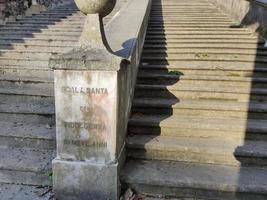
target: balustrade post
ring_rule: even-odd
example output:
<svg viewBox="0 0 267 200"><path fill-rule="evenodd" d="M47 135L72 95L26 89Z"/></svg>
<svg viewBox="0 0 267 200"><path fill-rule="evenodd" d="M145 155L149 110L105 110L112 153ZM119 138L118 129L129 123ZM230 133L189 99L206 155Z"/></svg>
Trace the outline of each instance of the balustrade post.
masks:
<svg viewBox="0 0 267 200"><path fill-rule="evenodd" d="M57 158L53 160L53 183L54 189L57 199L62 200L96 200L107 199L114 200L118 199L120 191L120 185L118 175L121 163L124 157L124 139L120 139L119 132L119 111L118 107L119 101L118 95L120 88L119 84L121 77L119 75L123 64L122 59L112 54L110 49L106 41L103 27L102 18L111 12L117 0L75 0L78 7L83 13L87 15L82 33L77 46L70 52L51 58L50 65L54 69L55 85L56 122L57 130Z"/></svg>

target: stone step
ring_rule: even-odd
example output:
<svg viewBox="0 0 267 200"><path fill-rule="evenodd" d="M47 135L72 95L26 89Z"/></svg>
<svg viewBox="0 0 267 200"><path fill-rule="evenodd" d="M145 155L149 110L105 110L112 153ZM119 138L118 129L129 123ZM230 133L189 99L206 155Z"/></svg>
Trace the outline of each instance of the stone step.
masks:
<svg viewBox="0 0 267 200"><path fill-rule="evenodd" d="M36 66L38 68L49 68L48 64L49 58L40 58L43 59L47 59L45 60L35 60L28 58L30 59L20 58L21 59L17 58L10 58L0 57L0 67L3 68L10 66L15 66L13 65L20 66L27 66L32 67Z"/></svg>
<svg viewBox="0 0 267 200"><path fill-rule="evenodd" d="M70 37L70 38L74 37L76 38L80 36L81 34L81 32L77 31L74 32L60 31L42 30L36 31L24 29L25 30L12 31L8 31L0 30L0 39L2 39L6 38L10 39L16 36L18 36L15 38L22 38L27 37L38 38L46 36L46 37L59 36Z"/></svg>
<svg viewBox="0 0 267 200"><path fill-rule="evenodd" d="M55 114L54 102L51 102L50 99L36 99L32 98L30 103L28 99L26 102L16 102L17 98L13 99L11 99L15 96L9 96L8 95L9 99L1 99L0 102L0 113L3 114L9 113L10 114L14 114L14 118L16 118L15 114L16 115L43 115L47 117L48 117ZM0 96L0 97L4 97L2 96ZM27 117L30 118L30 116Z"/></svg>
<svg viewBox="0 0 267 200"><path fill-rule="evenodd" d="M43 52L29 51L25 51L7 50L0 50L0 57L3 58L10 58L8 59L16 58L20 57L27 60L45 58L51 58L49 57L53 56L63 53L59 51L47 52ZM44 50L46 50L45 48Z"/></svg>
<svg viewBox="0 0 267 200"><path fill-rule="evenodd" d="M229 44L233 45L237 44L245 44L249 45L250 44L258 45L262 45L266 42L264 40L246 39L223 39L217 38L219 39L213 38L201 38L197 39L188 37L189 38L173 39L149 39L149 38L145 41L145 45L150 44L168 44L166 45L173 43L177 45L184 44L203 44L201 43L208 44L218 43L221 44Z"/></svg>
<svg viewBox="0 0 267 200"><path fill-rule="evenodd" d="M32 82L31 80L30 82L26 81L19 81L21 82L13 81L0 81L0 94L9 94L20 95L39 96L50 97L54 96L54 84L52 83Z"/></svg>
<svg viewBox="0 0 267 200"><path fill-rule="evenodd" d="M199 138L188 138L178 137L180 138L161 136L142 136L131 136L127 138L128 157L140 159L153 160L189 162L205 164L216 164L238 166L267 166L267 142L265 141L237 141L238 140L232 141L226 140Z"/></svg>
<svg viewBox="0 0 267 200"><path fill-rule="evenodd" d="M6 127L0 131L0 146L4 146L10 148L33 148L41 150L54 150L56 146L56 131L55 124L49 123L37 124L39 123L29 123L17 122L5 121L1 121L0 123L2 127ZM54 120L53 123L55 123Z"/></svg>
<svg viewBox="0 0 267 200"><path fill-rule="evenodd" d="M217 29L211 30L204 30L206 29L200 30L193 29L183 30L170 30L166 31L162 30L155 30L151 29L153 30L148 30L147 35L148 37L154 36L161 37L159 36L172 37L176 36L178 37L188 35L189 37L189 35L193 37L194 36L217 36L219 35L224 36L236 36L234 37L243 36L254 36L256 35L248 31L241 31L235 30L237 31L223 30L215 30Z"/></svg>
<svg viewBox="0 0 267 200"><path fill-rule="evenodd" d="M23 149L0 148L1 150L0 155L1 153L0 170L0 183L14 183L19 184L21 183L31 185L44 185L51 184L50 178L51 174L51 161L55 156L55 152L52 150L45 150Z"/></svg>
<svg viewBox="0 0 267 200"><path fill-rule="evenodd" d="M204 17L198 16L193 17L195 16L186 17L188 16L171 15L167 16L169 15L151 15L149 19L152 20L156 20L163 21L175 19L176 20L188 20L186 19L199 20L205 21L208 20L227 20L232 22L233 20L230 18L226 16L215 16L217 15L213 16L202 16Z"/></svg>
<svg viewBox="0 0 267 200"><path fill-rule="evenodd" d="M174 54L164 55L166 54L148 55L146 54L142 55L142 62L154 63L158 63L165 62L169 63L177 61L199 61L197 60L206 61L218 61L241 62L262 63L266 63L267 61L267 56L263 56L249 55L227 54L223 54L223 53L219 54L213 53L191 53L189 54L185 53L182 53L178 54Z"/></svg>
<svg viewBox="0 0 267 200"><path fill-rule="evenodd" d="M27 149L28 148L20 149L15 148L13 149L4 147L0 147L1 151L0 153L2 160L1 158L0 165L0 169L3 170L17 171L32 172L49 172L51 169L51 162L54 157L55 157L55 153L54 150L47 150Z"/></svg>
<svg viewBox="0 0 267 200"><path fill-rule="evenodd" d="M17 171L7 170L0 170L0 183L13 184L17 185L20 184L26 185L41 186L45 186L52 185L52 180L51 176L52 172L53 171L44 173L28 172Z"/></svg>
<svg viewBox="0 0 267 200"><path fill-rule="evenodd" d="M151 28L158 28L162 30L163 29L167 30L175 28L207 28L229 28L237 26L237 25L226 23L216 24L218 23L205 23L201 24L199 23L195 23L187 24L189 23L171 24L163 24L156 23L152 24L149 24L148 27Z"/></svg>
<svg viewBox="0 0 267 200"><path fill-rule="evenodd" d="M225 199L229 200L246 199L250 199L265 200L267 196L267 191L265 185L267 185L267 177L266 168L250 167L240 167L190 163L176 162L151 161L137 160L129 160L121 173L121 181L129 187L134 189L137 193L156 194L160 194L165 197L186 197L196 199L211 199L218 200Z"/></svg>
<svg viewBox="0 0 267 200"><path fill-rule="evenodd" d="M185 87L191 85L189 86L195 87L196 84L200 87L208 87L206 86L213 87L232 87L243 88L245 91L245 88L266 88L267 86L267 78L257 77L245 77L211 76L191 76L179 75L171 74L171 73L167 75L155 74L144 74L144 73L140 75L139 74L137 83L139 84L148 85L159 85L175 87Z"/></svg>
<svg viewBox="0 0 267 200"><path fill-rule="evenodd" d="M245 33L256 34L250 30L251 29L245 28L241 28L243 29L237 28L221 27L212 27L208 28L204 27L203 28L199 27L187 27L189 28L183 27L176 27L168 28L164 27L164 29L161 27L148 27L148 29L147 29L149 33L152 32L163 32L165 33L176 32L178 33L182 31L193 32L200 31L198 32L203 32L208 31L213 32L213 31L222 33L226 32L235 33Z"/></svg>
<svg viewBox="0 0 267 200"><path fill-rule="evenodd" d="M50 83L54 81L53 71L51 69L43 70L39 70L35 68L37 67L32 68L28 67L28 66L24 68L20 66L12 66L9 68L0 68L0 80L7 81L22 81L41 82L45 82Z"/></svg>
<svg viewBox="0 0 267 200"><path fill-rule="evenodd" d="M42 27L26 27L8 26L4 26L6 27L1 27L0 32L15 32L22 31L39 32L44 32L44 31L53 33L54 32L62 32L69 33L76 32L80 32L82 31L82 27L78 28L77 27L74 29L70 27L59 27L55 26L47 27L46 26Z"/></svg>
<svg viewBox="0 0 267 200"><path fill-rule="evenodd" d="M158 17L152 17L149 19L149 23L152 24L156 23L156 22L160 24L176 24L187 23L192 24L190 23L195 23L199 22L201 24L206 23L204 24L215 23L220 23L218 24L224 23L230 24L235 22L234 21L227 18L214 19L210 18L188 18L176 17L178 18L173 17L169 17L166 19Z"/></svg>
<svg viewBox="0 0 267 200"><path fill-rule="evenodd" d="M175 39L180 39L178 40L185 39L194 39L192 40L201 39L208 39L206 40L213 39L219 39L223 40L228 39L237 39L237 41L242 40L249 40L247 41L256 40L257 42L258 38L259 37L248 35L249 36L237 35L229 35L219 34L209 35L206 33L202 35L198 34L183 34L177 35L179 34L171 35L172 34L164 35L153 35L147 34L146 36L146 40L160 39L161 40L169 40L171 41Z"/></svg>
<svg viewBox="0 0 267 200"><path fill-rule="evenodd" d="M23 25L30 26L40 25L43 26L59 26L57 25L63 26L67 25L68 26L82 26L84 22L84 20L79 20L81 21L70 21L72 22L64 21L30 21L32 22L22 21L9 22L5 25L8 26L25 26Z"/></svg>
<svg viewBox="0 0 267 200"><path fill-rule="evenodd" d="M74 41L78 41L80 35L63 35L65 34L58 35L48 34L50 35L44 34L36 34L32 33L34 34L19 34L13 35L11 34L7 36L5 34L4 36L0 34L0 41L6 40L9 41L15 42L23 40L27 40L31 39L38 40L52 40L56 41L58 40L69 41L67 40Z"/></svg>
<svg viewBox="0 0 267 200"><path fill-rule="evenodd" d="M53 195L52 192L47 192L47 194L43 194L50 188L44 187L40 187L24 185L10 184L0 184L0 190L1 196L3 199L16 200L48 200L49 198L51 199Z"/></svg>
<svg viewBox="0 0 267 200"><path fill-rule="evenodd" d="M173 115L174 116L166 115L147 115L140 113L134 113L130 119L129 124L129 131L130 135L155 135L175 137L210 138L219 138L232 140L241 139L248 139L248 138L266 140L267 126L267 120L253 119L244 119L225 117L226 118L212 117L195 116Z"/></svg>
<svg viewBox="0 0 267 200"><path fill-rule="evenodd" d="M248 55L256 57L261 56L267 56L267 50L259 48L260 49L253 49L239 48L241 49L235 48L219 48L221 49L215 48L203 48L199 47L201 48L179 48L159 49L148 49L148 48L143 50L143 55L148 56L146 55L151 55L164 56L168 57L170 54L170 56L188 54L194 54L197 56L208 56L209 54L216 55L239 55Z"/></svg>
<svg viewBox="0 0 267 200"><path fill-rule="evenodd" d="M192 85L183 84L179 85L179 83L174 85L162 85L156 84L158 85L136 84L136 96L141 97L144 95L144 97L154 98L157 97L164 97L166 94L166 97L170 98L185 99L190 98L188 99L211 99L241 101L245 102L254 100L255 101L267 101L267 89L263 87L264 88L254 88L253 86L249 87L236 87L235 84L231 85L232 84L226 85L227 84L216 85L218 84L210 85L213 84L208 82L201 85L196 84ZM205 97L206 94L206 98Z"/></svg>
<svg viewBox="0 0 267 200"><path fill-rule="evenodd" d="M155 69L162 70L177 70L177 71L185 69L198 70L219 70L223 72L224 70L243 71L251 72L258 71L264 72L266 69L266 64L262 63L245 62L235 61L236 62L228 61L210 61L200 60L196 61L192 60L193 61L184 61L168 62L168 64L160 64L158 61L157 64L151 64L146 62L142 62L140 66L141 69L147 69L151 70Z"/></svg>
<svg viewBox="0 0 267 200"><path fill-rule="evenodd" d="M21 43L24 47L31 45L37 45L54 46L76 46L78 42L78 37L77 40L62 40L56 39L58 40L52 39L44 39L26 38L22 38L20 39L16 39L4 40L0 40L0 45L3 46L16 46L17 43ZM5 47L1 47L2 49Z"/></svg>
<svg viewBox="0 0 267 200"><path fill-rule="evenodd" d="M167 99L165 98L156 98L152 99L148 98L134 98L133 103L132 114L146 114L150 115L155 114L189 116L215 117L224 118L228 117L229 118L255 119L267 119L267 103L261 102L238 102L222 101L196 100L198 101L190 100Z"/></svg>
<svg viewBox="0 0 267 200"><path fill-rule="evenodd" d="M4 29L11 29L16 28L14 29L23 28L31 28L48 29L52 28L63 29L81 29L83 28L83 24L81 22L81 25L60 24L47 24L49 25L41 24L21 24L23 25L19 24L6 24L4 27ZM1 25L0 28L2 29Z"/></svg>
<svg viewBox="0 0 267 200"><path fill-rule="evenodd" d="M32 18L34 17L29 18L25 18L17 20L14 22L9 22L12 23L20 23L18 24L25 23L38 23L38 22L42 23L47 22L47 23L52 22L62 22L67 23L80 22L85 20L85 17L79 16L72 16L60 17L56 17L52 16L54 17L40 17Z"/></svg>
<svg viewBox="0 0 267 200"><path fill-rule="evenodd" d="M68 44L57 44L53 45L53 43L50 43L48 44L44 42L41 44L37 44L33 43L29 45L30 44L18 43L13 43L2 45L0 47L1 52L6 51L12 50L19 51L41 51L58 52L67 52L73 49L77 44L72 45Z"/></svg>
<svg viewBox="0 0 267 200"><path fill-rule="evenodd" d="M140 69L140 74L144 73L145 74L149 73L149 74L157 76L158 74L162 74L162 76L176 75L180 75L180 76L184 75L189 76L211 76L235 78L235 77L246 78L266 78L267 76L267 70L264 68L256 68L255 71L251 70L245 71L239 70L235 70L221 69L223 70L217 69L210 69L212 70L206 69L199 69L201 70L195 69L173 69L161 68L163 69L157 68L153 68L151 69L147 68L144 68Z"/></svg>

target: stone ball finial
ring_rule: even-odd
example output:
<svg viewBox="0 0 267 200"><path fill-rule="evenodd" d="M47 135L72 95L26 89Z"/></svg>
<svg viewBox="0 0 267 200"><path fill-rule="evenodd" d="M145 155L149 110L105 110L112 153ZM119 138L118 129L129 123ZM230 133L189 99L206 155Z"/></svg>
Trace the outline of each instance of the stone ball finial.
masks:
<svg viewBox="0 0 267 200"><path fill-rule="evenodd" d="M116 3L116 0L74 0L77 6L82 13L87 14L98 14L102 17L104 17L110 13L113 9Z"/></svg>

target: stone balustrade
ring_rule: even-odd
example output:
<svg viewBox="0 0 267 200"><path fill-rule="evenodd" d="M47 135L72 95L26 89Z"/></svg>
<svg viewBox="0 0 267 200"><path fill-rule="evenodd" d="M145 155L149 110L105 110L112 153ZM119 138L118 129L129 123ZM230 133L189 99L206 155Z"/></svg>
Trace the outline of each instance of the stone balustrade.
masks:
<svg viewBox="0 0 267 200"><path fill-rule="evenodd" d="M57 125L57 157L53 162L53 180L55 194L58 199L70 200L107 199L114 200L119 198L120 190L119 173L125 159L125 141L135 84L150 11L151 0L131 0L111 19L104 29L102 21L102 17L108 14L114 6L113 1L77 1L78 5L82 12L88 15L80 38L78 47L67 53L51 58L50 65L54 70L55 80L56 121ZM103 5L110 2L106 9ZM97 2L103 4L91 6ZM91 10L88 5L96 9Z"/></svg>
<svg viewBox="0 0 267 200"><path fill-rule="evenodd" d="M265 0L223 0L225 1L217 0L210 0L215 4L220 7L238 21L239 21L241 25L247 26L258 32L263 32L263 34L266 34L267 28L267 1Z"/></svg>

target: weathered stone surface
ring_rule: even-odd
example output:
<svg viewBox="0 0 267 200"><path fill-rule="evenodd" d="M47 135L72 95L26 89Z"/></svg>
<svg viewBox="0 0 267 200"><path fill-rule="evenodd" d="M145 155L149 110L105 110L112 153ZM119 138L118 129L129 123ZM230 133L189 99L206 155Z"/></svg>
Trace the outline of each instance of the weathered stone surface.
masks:
<svg viewBox="0 0 267 200"><path fill-rule="evenodd" d="M78 200L99 199L103 199L117 200L119 195L119 181L117 177L118 175L118 164L113 163L109 164L100 164L93 162L75 162L71 161L53 160L53 169L54 175L53 180L54 184L54 191L56 195L59 200L72 200L76 199Z"/></svg>
<svg viewBox="0 0 267 200"><path fill-rule="evenodd" d="M117 104L116 100L117 94L117 77L116 73L112 72L82 71L73 71L55 70L55 80L57 124L57 134L58 154L59 158L69 160L93 160L97 162L108 162L115 159L116 133L116 112Z"/></svg>
<svg viewBox="0 0 267 200"><path fill-rule="evenodd" d="M109 14L113 9L116 3L116 0L75 0L75 2L80 10L82 12L85 14L100 14L101 16L105 16Z"/></svg>

